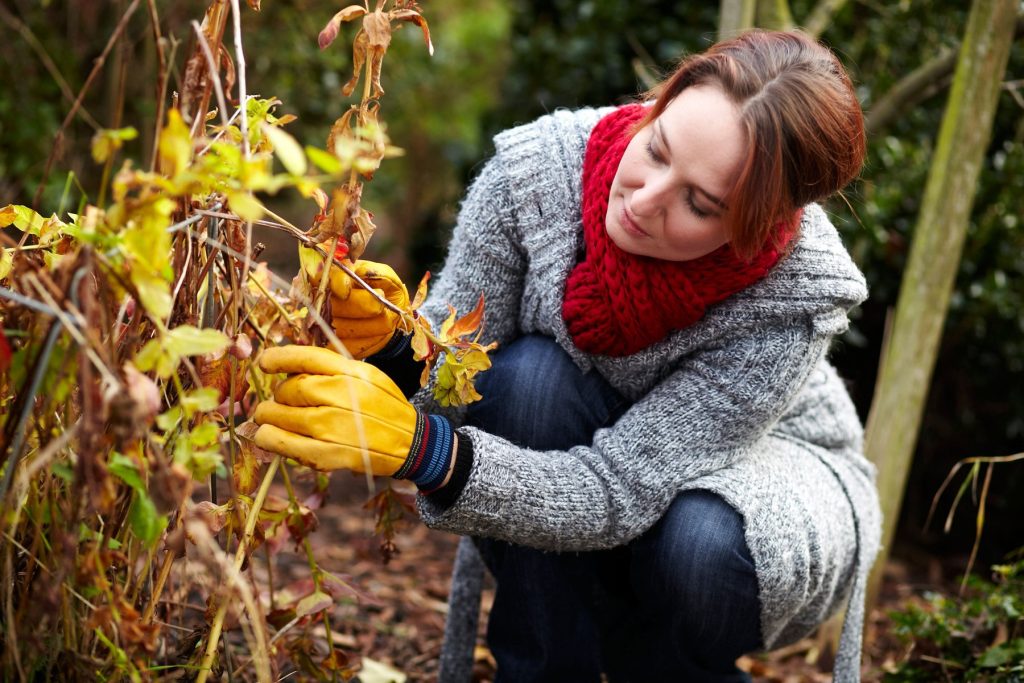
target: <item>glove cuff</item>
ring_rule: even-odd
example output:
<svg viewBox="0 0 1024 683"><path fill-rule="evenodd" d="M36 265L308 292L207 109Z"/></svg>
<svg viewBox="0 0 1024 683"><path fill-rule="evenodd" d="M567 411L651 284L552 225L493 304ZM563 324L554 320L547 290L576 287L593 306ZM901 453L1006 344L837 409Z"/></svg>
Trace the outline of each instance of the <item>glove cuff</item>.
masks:
<svg viewBox="0 0 1024 683"><path fill-rule="evenodd" d="M407 479L412 481L422 490L429 491L438 488L444 480L451 462L454 439L454 433L450 422L445 418L438 415L418 413L416 428L409 455L402 467L391 476L397 479Z"/></svg>

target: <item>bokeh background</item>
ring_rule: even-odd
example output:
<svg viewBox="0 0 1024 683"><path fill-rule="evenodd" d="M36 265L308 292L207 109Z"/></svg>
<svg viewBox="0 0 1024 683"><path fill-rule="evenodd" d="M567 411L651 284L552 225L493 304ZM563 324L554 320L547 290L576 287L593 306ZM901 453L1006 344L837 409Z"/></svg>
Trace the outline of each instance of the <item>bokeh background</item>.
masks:
<svg viewBox="0 0 1024 683"><path fill-rule="evenodd" d="M439 265L466 186L492 150L491 137L500 130L561 107L596 106L626 102L687 53L702 50L714 41L719 11L718 2L586 0L426 0L421 3L437 51L428 58L419 29L410 25L398 31L384 64L381 115L404 157L386 161L368 188L363 205L374 212L379 228L366 256L391 263L411 283ZM963 457L1007 455L1024 451L1024 99L1024 45L1018 40L1013 48L974 205L970 227L893 550L896 555L963 558L974 541L975 518L970 504L959 512L949 534L923 524L934 495L952 466ZM953 71L928 78L886 118L874 108L904 78L959 46L969 3L952 0L850 0L820 37L841 56L853 77L870 123L869 157L861 179L826 206L871 286L871 299L854 313L851 330L836 343L832 357L849 384L863 418L870 404L887 317L894 305ZM128 23L127 36L112 52L59 145L54 136L129 2L125 0L1 0L0 69L0 203L30 203L42 183L40 212L73 211L98 196L100 170L88 153L94 127L135 126L141 135L126 145L121 156L143 166L151 158L158 83L153 31L145 1ZM249 92L282 100L278 111L299 117L287 129L303 143L323 147L330 124L350 103L339 91L351 73L351 25L332 49L318 50L316 35L341 4L309 0L263 0L261 12L245 11L243 26ZM1005 465L992 481L979 563L995 562L1024 542L1024 465ZM202 17L206 2L157 2L165 49L174 63L167 95L172 95L194 38L189 22ZM295 242L261 231L265 259L286 278L295 273ZM293 195L267 199L275 211L301 226L308 225L316 206ZM812 10L810 0L790 0L797 23ZM53 169L44 180L46 160L54 152Z"/></svg>

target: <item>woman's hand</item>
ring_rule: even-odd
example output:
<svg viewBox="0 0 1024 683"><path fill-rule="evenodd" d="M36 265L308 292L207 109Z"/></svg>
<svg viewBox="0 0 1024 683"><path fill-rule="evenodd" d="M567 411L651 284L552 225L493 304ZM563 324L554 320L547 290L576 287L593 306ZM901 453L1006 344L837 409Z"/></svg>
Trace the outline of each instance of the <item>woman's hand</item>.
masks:
<svg viewBox="0 0 1024 683"><path fill-rule="evenodd" d="M451 426L444 417L420 414L407 400L389 377L372 365L346 358L328 349L304 346L286 346L266 349L259 358L260 367L267 373L285 373L290 376L276 388L274 399L261 402L256 409L253 420L260 425L254 439L259 447L289 457L318 470L346 469L412 480L423 489L430 490L441 485L451 465L455 440Z"/></svg>
<svg viewBox="0 0 1024 683"><path fill-rule="evenodd" d="M401 319L400 315L387 307L376 297L357 283L346 273L333 265L329 270L329 286L331 294L332 326L336 334L355 359L362 359L377 353L392 339ZM395 271L388 265L359 259L353 266L353 272L371 287L377 295L403 310L409 307L409 299L407 289ZM319 282L318 274L306 270L313 282Z"/></svg>

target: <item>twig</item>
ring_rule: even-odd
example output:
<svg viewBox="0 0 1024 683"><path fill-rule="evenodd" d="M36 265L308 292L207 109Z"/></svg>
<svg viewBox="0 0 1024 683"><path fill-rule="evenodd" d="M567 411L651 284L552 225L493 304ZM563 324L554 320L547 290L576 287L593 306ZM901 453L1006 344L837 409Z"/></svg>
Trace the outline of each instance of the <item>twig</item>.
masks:
<svg viewBox="0 0 1024 683"><path fill-rule="evenodd" d="M156 7L155 0L147 0L147 5L149 12L158 64L157 107L155 118L153 146L149 167L151 172L155 169L155 165L158 154L158 143L164 113L167 77L167 63L162 42L163 40L160 29L158 12Z"/></svg>
<svg viewBox="0 0 1024 683"><path fill-rule="evenodd" d="M191 24L196 34L198 43L204 55L211 78L223 122L226 129L229 124L229 116L225 96L213 55L201 27L197 21L192 20Z"/></svg>
<svg viewBox="0 0 1024 683"><path fill-rule="evenodd" d="M984 524L984 518L985 504L987 497L994 467L994 463L989 462L986 472L981 494L978 511L976 515L976 534L970 557L961 582L960 593L962 596L967 584L967 580L976 560Z"/></svg>
<svg viewBox="0 0 1024 683"><path fill-rule="evenodd" d="M238 0L231 0L235 46L236 50L236 72L238 76L238 97L241 113L240 128L242 139L243 158L248 160L250 156L250 150L248 136L247 97L245 60L242 45L240 12Z"/></svg>
<svg viewBox="0 0 1024 683"><path fill-rule="evenodd" d="M83 315L72 302L68 302L68 311L74 319L69 318L59 308L50 294L34 274L30 273L24 277L36 290L39 296L45 300L54 310L56 315L68 332L83 349L109 386L115 389L121 389L121 382L97 354L89 341L78 328L87 329L88 327ZM77 286L77 282L73 281L72 286L72 292Z"/></svg>
<svg viewBox="0 0 1024 683"><path fill-rule="evenodd" d="M83 99L95 79L101 71L106 59L114 45L120 37L139 4L141 0L133 0L124 13L101 54L96 60L92 69L70 110L61 125L55 137L53 146L47 159L41 179L33 199L33 209L37 209L57 154L60 149L64 133L80 107Z"/></svg>
<svg viewBox="0 0 1024 683"><path fill-rule="evenodd" d="M0 3L0 18L19 34L34 51L60 89L63 96L71 103L75 103L75 96L58 68L35 35L27 25L12 14L4 5ZM79 112L85 122L95 130L100 130L102 127L84 107L80 105Z"/></svg>
<svg viewBox="0 0 1024 683"><path fill-rule="evenodd" d="M264 503L272 481L281 462L282 457L278 455L273 459L269 465L247 516L242 536L238 543L233 566L234 571L233 578L237 576L245 557L245 553L248 541L251 540L260 511ZM219 642L228 603L226 599L222 599L217 612L211 626L207 641L207 647L200 668L196 683L205 683L209 675ZM254 613L254 624L259 622Z"/></svg>
<svg viewBox="0 0 1024 683"><path fill-rule="evenodd" d="M58 311L43 303L14 291L0 286L0 297L8 299L29 309L54 317L58 317Z"/></svg>

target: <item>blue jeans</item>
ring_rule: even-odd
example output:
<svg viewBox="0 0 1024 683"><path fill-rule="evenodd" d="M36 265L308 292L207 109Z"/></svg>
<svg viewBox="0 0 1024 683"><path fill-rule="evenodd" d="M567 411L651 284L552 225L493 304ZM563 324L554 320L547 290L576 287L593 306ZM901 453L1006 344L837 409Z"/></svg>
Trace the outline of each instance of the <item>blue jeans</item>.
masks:
<svg viewBox="0 0 1024 683"><path fill-rule="evenodd" d="M607 550L576 553L547 552L492 539L474 539L497 585L486 638L498 665L496 683L561 682L599 682L602 670L613 683L629 681L745 682L751 679L734 665L738 656L761 648L758 588L754 565L744 538L742 517L719 497L705 490L682 492L655 526L627 545ZM495 354L493 367L479 377L478 386L484 398L469 407L468 423L530 449L551 450L590 444L596 429L614 423L629 405L597 372L583 373L551 338L534 335L520 338Z"/></svg>

